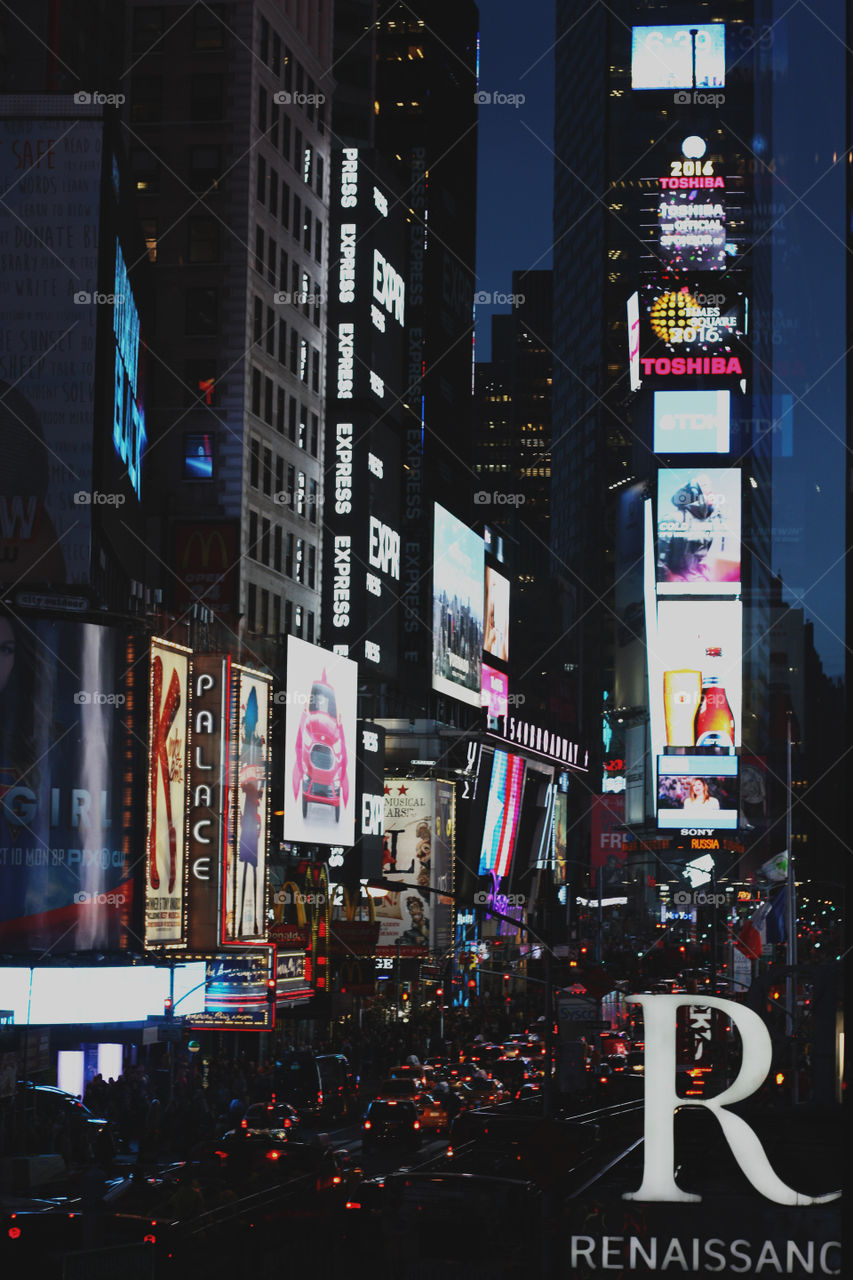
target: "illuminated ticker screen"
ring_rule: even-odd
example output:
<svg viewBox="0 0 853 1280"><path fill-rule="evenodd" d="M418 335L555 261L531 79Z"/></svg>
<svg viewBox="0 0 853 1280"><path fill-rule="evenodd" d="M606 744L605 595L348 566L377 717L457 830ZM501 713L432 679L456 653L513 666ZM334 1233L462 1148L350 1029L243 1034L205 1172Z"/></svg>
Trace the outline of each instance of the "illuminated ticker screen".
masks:
<svg viewBox="0 0 853 1280"><path fill-rule="evenodd" d="M690 27L678 25L637 26L632 29L632 88L636 90L665 89L697 89L722 88L725 84L725 26L721 22Z"/></svg>
<svg viewBox="0 0 853 1280"><path fill-rule="evenodd" d="M517 830L524 778L524 761L522 757L511 755L497 750L494 755L478 871L479 876L492 872L499 878L509 874Z"/></svg>

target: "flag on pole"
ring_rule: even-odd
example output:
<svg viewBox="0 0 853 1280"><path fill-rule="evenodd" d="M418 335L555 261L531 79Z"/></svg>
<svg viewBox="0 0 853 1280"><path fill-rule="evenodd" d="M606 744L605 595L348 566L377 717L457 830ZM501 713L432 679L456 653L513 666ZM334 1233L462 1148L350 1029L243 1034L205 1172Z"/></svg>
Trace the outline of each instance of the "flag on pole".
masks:
<svg viewBox="0 0 853 1280"><path fill-rule="evenodd" d="M738 933L734 940L735 946L751 959L756 959L761 957L764 944L766 940L766 930L767 918L771 910L771 904L769 900L759 905L751 920L744 920Z"/></svg>
<svg viewBox="0 0 853 1280"><path fill-rule="evenodd" d="M770 901L770 909L766 919L766 939L768 943L783 943L787 941L787 887L782 887Z"/></svg>

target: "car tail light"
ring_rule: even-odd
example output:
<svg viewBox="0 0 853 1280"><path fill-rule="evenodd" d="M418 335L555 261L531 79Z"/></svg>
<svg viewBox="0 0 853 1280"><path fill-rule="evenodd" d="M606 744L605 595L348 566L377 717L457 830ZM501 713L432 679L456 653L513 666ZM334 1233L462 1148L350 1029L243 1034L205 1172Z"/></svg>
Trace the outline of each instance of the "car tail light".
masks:
<svg viewBox="0 0 853 1280"><path fill-rule="evenodd" d="M599 1081L602 1085L608 1083L608 1078L606 1075L602 1075L601 1077L600 1075Z"/></svg>
<svg viewBox="0 0 853 1280"><path fill-rule="evenodd" d="M12 1227L8 1229L8 1237L13 1240L20 1238L21 1234L21 1229L17 1227Z"/></svg>
<svg viewBox="0 0 853 1280"><path fill-rule="evenodd" d="M317 1103L318 1107L322 1106L323 1102L323 1093L318 1091L317 1098Z"/></svg>
<svg viewBox="0 0 853 1280"><path fill-rule="evenodd" d="M413 1128L417 1131L420 1127L420 1123L416 1120L413 1124Z"/></svg>
<svg viewBox="0 0 853 1280"><path fill-rule="evenodd" d="M248 1123L246 1119L244 1118L241 1122L241 1128L243 1129L247 1129L248 1127Z"/></svg>
<svg viewBox="0 0 853 1280"><path fill-rule="evenodd" d="M370 1130L373 1124L368 1120L363 1121L363 1128L366 1130Z"/></svg>
<svg viewBox="0 0 853 1280"><path fill-rule="evenodd" d="M347 1201L344 1207L348 1210L352 1210L361 1209L362 1207L361 1202Z"/></svg>
<svg viewBox="0 0 853 1280"><path fill-rule="evenodd" d="M452 1146L448 1146L446 1153L446 1156L449 1158L453 1156L453 1150Z"/></svg>
<svg viewBox="0 0 853 1280"><path fill-rule="evenodd" d="M156 1244L156 1236L152 1234L146 1234L143 1238L143 1243L152 1244Z"/></svg>
<svg viewBox="0 0 853 1280"><path fill-rule="evenodd" d="M332 1179L332 1185L340 1185L343 1179L338 1175L334 1175Z"/></svg>
<svg viewBox="0 0 853 1280"><path fill-rule="evenodd" d="M291 1119L289 1117L285 1117L284 1122L284 1128L287 1128L291 1127L292 1123Z"/></svg>
<svg viewBox="0 0 853 1280"><path fill-rule="evenodd" d="M272 1161L275 1161L279 1159L281 1153L277 1150L273 1149L265 1152L265 1158Z"/></svg>

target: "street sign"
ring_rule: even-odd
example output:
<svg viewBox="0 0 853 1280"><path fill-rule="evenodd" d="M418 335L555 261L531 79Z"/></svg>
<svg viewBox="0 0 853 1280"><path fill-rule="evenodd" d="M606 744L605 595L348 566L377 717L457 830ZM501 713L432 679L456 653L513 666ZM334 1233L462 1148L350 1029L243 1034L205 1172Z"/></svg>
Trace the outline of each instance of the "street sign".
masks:
<svg viewBox="0 0 853 1280"><path fill-rule="evenodd" d="M579 997L571 997L564 999L558 999L557 1008L559 1022L590 1022L598 1019L598 1008L595 1002Z"/></svg>

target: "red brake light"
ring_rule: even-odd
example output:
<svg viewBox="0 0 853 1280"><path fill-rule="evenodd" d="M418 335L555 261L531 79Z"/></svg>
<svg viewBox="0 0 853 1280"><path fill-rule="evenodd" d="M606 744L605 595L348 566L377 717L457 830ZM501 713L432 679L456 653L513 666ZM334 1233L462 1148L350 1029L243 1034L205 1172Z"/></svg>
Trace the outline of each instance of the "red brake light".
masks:
<svg viewBox="0 0 853 1280"><path fill-rule="evenodd" d="M21 1234L21 1229L17 1227L11 1227L8 1231L8 1235L10 1239L16 1239L20 1238Z"/></svg>
<svg viewBox="0 0 853 1280"><path fill-rule="evenodd" d="M287 1128L291 1127L292 1123L291 1119L289 1117L285 1117L284 1122L284 1127Z"/></svg>
<svg viewBox="0 0 853 1280"><path fill-rule="evenodd" d="M371 1129L372 1125L370 1121L366 1119L363 1123L363 1127L366 1131L367 1130Z"/></svg>
<svg viewBox="0 0 853 1280"><path fill-rule="evenodd" d="M246 1129L248 1128L248 1123L246 1119L244 1118L241 1122L241 1128Z"/></svg>
<svg viewBox="0 0 853 1280"><path fill-rule="evenodd" d="M281 1153L277 1150L273 1149L266 1152L265 1156L266 1159L274 1161L279 1159Z"/></svg>
<svg viewBox="0 0 853 1280"><path fill-rule="evenodd" d="M363 1208L360 1202L347 1201L344 1207L348 1210L357 1209Z"/></svg>
<svg viewBox="0 0 853 1280"><path fill-rule="evenodd" d="M413 1122L413 1127L416 1131L417 1130L421 1127L418 1121Z"/></svg>
<svg viewBox="0 0 853 1280"><path fill-rule="evenodd" d="M333 1185L340 1185L342 1181L341 1177L339 1175L335 1175L332 1179Z"/></svg>
<svg viewBox="0 0 853 1280"><path fill-rule="evenodd" d="M143 1243L154 1244L156 1243L156 1236L152 1234L146 1234L143 1238Z"/></svg>

